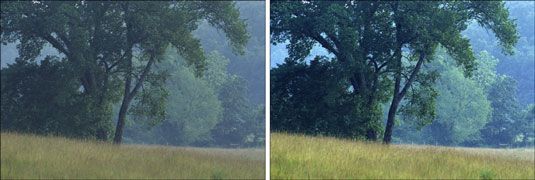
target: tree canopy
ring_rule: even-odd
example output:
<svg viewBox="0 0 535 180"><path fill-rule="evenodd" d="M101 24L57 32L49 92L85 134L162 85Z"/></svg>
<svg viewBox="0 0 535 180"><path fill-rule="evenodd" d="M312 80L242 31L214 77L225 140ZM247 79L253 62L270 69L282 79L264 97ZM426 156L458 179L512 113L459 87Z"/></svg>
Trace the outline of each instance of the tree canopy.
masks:
<svg viewBox="0 0 535 180"><path fill-rule="evenodd" d="M289 41L287 47L289 55L288 60L295 61L303 61L315 44L319 44L331 54L343 65L336 70L344 74L340 78L351 86L351 91L357 103L356 107L363 113L356 116L355 122L361 121L368 122L356 126L365 126L367 139L376 139L381 129L381 103L391 101L383 138L384 143L390 143L396 115L402 101L407 94L419 94L411 91L430 91L429 86L432 82L434 73L421 73L422 65L433 60L432 56L439 45L445 48L456 64L461 67L465 75L470 76L478 67L468 39L461 34L473 20L481 26L494 32L505 54L511 54L518 38L515 22L509 19L509 14L503 2L496 1L488 2L474 1L452 2L439 1L425 2L418 1L386 2L368 2L346 1L333 2L315 1L300 1L298 2L272 2L271 25L272 44ZM412 98L407 103L414 106L422 116L433 115L434 109L426 107L432 105L424 101ZM410 88L414 86L423 88Z"/></svg>
<svg viewBox="0 0 535 180"><path fill-rule="evenodd" d="M93 122L88 119L96 119L93 124L103 124L94 135L101 139L107 139L111 123L111 106L122 99L115 131L114 142L121 143L122 134L131 103L135 102L137 107L150 107L150 110L137 111L153 117L157 120L163 118L165 92L161 89L166 76L152 70L154 65L161 62L166 49L171 46L184 58L187 65L194 68L197 76L202 76L206 68L206 58L199 39L193 36L193 32L201 22L205 22L225 33L228 43L235 53L241 54L249 37L246 26L233 2L184 2L180 1L140 2L90 2L84 1L54 2L27 1L29 2L2 2L2 38L2 43L21 42L18 46L19 56L18 61L34 61L44 46L49 44L60 53L60 62L68 62L71 74L81 89L80 95L90 108L92 116L82 121Z"/></svg>

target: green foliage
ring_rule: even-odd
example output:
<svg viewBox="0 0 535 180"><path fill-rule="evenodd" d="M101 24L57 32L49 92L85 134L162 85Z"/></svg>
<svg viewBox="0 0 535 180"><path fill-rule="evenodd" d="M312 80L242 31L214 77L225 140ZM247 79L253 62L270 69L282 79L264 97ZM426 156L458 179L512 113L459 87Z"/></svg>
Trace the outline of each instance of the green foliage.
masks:
<svg viewBox="0 0 535 180"><path fill-rule="evenodd" d="M476 22L470 24L463 34L469 38L475 52L486 51L491 55L500 60L496 67L497 72L511 77L517 81L518 90L517 95L518 100L523 106L530 104L535 103L535 49L535 21L532 20L535 18L535 13L533 10L535 7L535 2L529 1L506 1L505 6L509 9L510 17L517 25L519 38L517 43L514 47L514 55L509 56L502 54L502 52L499 48L499 42L495 37L494 33L490 32L483 28L479 27Z"/></svg>
<svg viewBox="0 0 535 180"><path fill-rule="evenodd" d="M172 68L155 68L155 70L149 74L143 84L142 89L137 96L134 97L132 106L129 110L129 113L134 120L140 122L144 121L152 126L161 122L166 118L167 106L170 99L169 97L169 88L166 87L165 84L169 83L167 79L177 75L170 73L176 70ZM171 63L171 59L161 61L161 66L172 67Z"/></svg>
<svg viewBox="0 0 535 180"><path fill-rule="evenodd" d="M439 92L437 108L438 113L436 118L433 123L426 128L433 138L430 143L436 143L444 145L457 145L465 141L473 140L479 138L479 130L489 121L491 110L490 102L486 99L485 93L474 81L464 78L461 72L457 69L451 69L442 73L442 77L437 84L437 88Z"/></svg>
<svg viewBox="0 0 535 180"><path fill-rule="evenodd" d="M217 51L214 51L209 54L207 59L209 71L205 72L202 79L206 81L211 88L217 92L222 89L222 88L231 78L236 77L228 73L227 68L229 63L229 59L228 59Z"/></svg>
<svg viewBox="0 0 535 180"><path fill-rule="evenodd" d="M222 62L229 61L220 57L209 56L208 65L209 69L204 72L209 76L199 77L195 76L195 72L187 66L185 60L181 57L172 49L168 49L165 58L156 70L161 71L170 72L163 88L168 93L166 106L163 107L165 111L164 118L160 124L147 124L148 121L144 120L140 121L136 115L131 116L135 120L131 127L127 127L127 133L125 134L131 141L141 143L152 143L176 145L189 145L196 141L209 138L211 129L216 125L221 117L222 109L221 103L218 99L216 92L208 81L204 79L211 77L210 75L219 73L225 67L218 67L226 63L216 64L212 64L209 62Z"/></svg>
<svg viewBox="0 0 535 180"><path fill-rule="evenodd" d="M434 103L430 105L418 106L419 107L433 107L432 112L436 112L436 116L430 116L430 121L420 121L425 118L414 116L407 116L406 112L401 109L403 114L400 129L395 132L399 134L400 142L413 142L429 144L452 145L460 145L466 142L477 141L480 137L479 130L483 128L490 120L492 110L491 103L487 98L487 93L485 90L485 82L490 81L494 81L494 69L490 67L497 60L491 61L486 61L493 58L485 56L479 56L478 62L483 65L471 79L464 76L462 70L453 64L451 58L444 49L439 48L434 57L434 61L425 68L423 73L430 72L434 72L440 74L435 84L428 84L428 90L436 96L436 102L426 101L422 103ZM426 99L424 95L418 94L421 99ZM416 122L413 118L421 119ZM479 73L479 71L483 71L488 73ZM428 114L426 113L415 113L418 114ZM418 92L427 92L419 90Z"/></svg>
<svg viewBox="0 0 535 180"><path fill-rule="evenodd" d="M472 79L478 83L485 91L485 92L489 92L489 90L494 84L495 86L498 76L496 73L496 65L497 65L499 61L487 52L485 51L481 51L478 56L477 59L478 64L476 73L470 78Z"/></svg>
<svg viewBox="0 0 535 180"><path fill-rule="evenodd" d="M103 113L98 109L93 108L91 99L82 96L80 90L80 85L75 79L74 73L71 68L70 64L49 56L38 64L36 62L18 61L7 68L2 68L1 73L1 126L3 130L40 134L54 134L71 137L86 138L91 138L96 137L99 129L109 127L111 122L97 122L98 118L95 118L94 113ZM100 114L100 116L109 116L110 112L106 114Z"/></svg>
<svg viewBox="0 0 535 180"><path fill-rule="evenodd" d="M260 105L265 103L265 72L260 70L265 69L265 16L260 12L264 12L265 6L265 2L261 1L237 1L236 6L240 11L240 18L246 22L247 26L247 30L250 34L250 38L244 49L244 54L240 55L233 53L232 49L228 47L227 38L217 29L212 27L207 23L201 23L198 28L194 33L201 41L201 43L205 52L211 52L216 51L230 60L226 68L230 74L242 77L247 83L248 99L255 105Z"/></svg>
<svg viewBox="0 0 535 180"><path fill-rule="evenodd" d="M497 76L496 81L489 91L488 97L491 103L493 110L492 117L489 123L485 127L481 129L483 143L490 146L496 147L500 147L500 145L511 145L515 137L518 133L515 122L521 119L521 109L516 97L516 81L510 77L501 75L502 76Z"/></svg>
<svg viewBox="0 0 535 180"><path fill-rule="evenodd" d="M215 179L219 180L224 178L222 177L225 177L224 172L220 171L222 170L217 169L215 170L213 170L211 178L212 179L217 180Z"/></svg>
<svg viewBox="0 0 535 180"><path fill-rule="evenodd" d="M487 180L491 180L495 178L496 174L491 170L482 170L480 173L480 179Z"/></svg>
<svg viewBox="0 0 535 180"><path fill-rule="evenodd" d="M251 113L248 105L247 99L242 95L246 94L246 91L243 80L236 77L232 77L223 84L219 90L218 95L224 108L222 117L221 121L217 125L212 131L212 136L214 143L221 145L228 146L232 145L237 146L242 144L244 135L243 133L247 133L246 129L248 128L244 127L245 122L251 118Z"/></svg>
<svg viewBox="0 0 535 180"><path fill-rule="evenodd" d="M271 32L273 44L290 42L287 46L289 56L287 61L304 61L314 46L318 44L334 57L341 65L332 67L342 75L337 78L353 89L349 95L358 103L355 108L368 113L358 115L366 125L380 123L381 113L375 109L391 98L391 106L385 130L384 142L389 143L396 113L400 104L409 92L409 101L404 102L404 111L423 119L424 124L434 117L434 94L430 85L435 75L421 72L421 67L431 61L437 47L442 46L466 76L471 76L478 67L468 39L461 34L467 27L470 22L476 21L485 28L493 31L498 39L503 50L508 54L512 54L512 47L517 43L518 37L515 23L509 17L503 2L458 1L402 1L368 2L341 1L337 2L323 1L299 1L295 2L273 2L271 9ZM378 132L379 128L367 129L367 139L376 139L374 132ZM323 86L314 88L329 89ZM283 98L275 96L272 98Z"/></svg>
<svg viewBox="0 0 535 180"><path fill-rule="evenodd" d="M251 147L262 147L266 146L265 144L266 128L265 130L266 122L265 115L266 111L265 106L257 106L257 107L253 109L253 114L251 120L247 121L246 124L246 128L248 128L250 133L245 136L244 142L244 146Z"/></svg>
<svg viewBox="0 0 535 180"><path fill-rule="evenodd" d="M226 42L226 39L217 29L210 27L208 23L204 23L200 24L199 29L194 32L200 39L206 52L212 52L207 57L208 69L212 69L205 73L203 77L213 89L222 105L222 115L219 120L217 125L211 131L211 138L199 142L193 143L196 145L211 145L223 147L239 147L264 146L265 116L264 108L265 94L265 74L263 70L265 66L265 17L260 15L259 12L263 12L265 4L259 1L255 2L238 1L235 6L240 9L240 16L247 24L247 30L251 35L242 55L237 55L233 53Z"/></svg>
<svg viewBox="0 0 535 180"><path fill-rule="evenodd" d="M423 69L419 76L415 79L414 83L409 90L405 98L402 102L398 112L402 119L407 120L407 123L411 124L418 129L420 129L425 126L431 124L437 115L437 110L440 111L437 107L437 97L440 96L435 83L439 79L441 73L444 73L440 71L445 67L429 67ZM448 56L443 50L433 55L440 60L434 60L436 61L440 61L440 63L446 63L447 61L444 56ZM410 65L410 60L405 59L404 64ZM430 66L434 66L431 63Z"/></svg>
<svg viewBox="0 0 535 180"><path fill-rule="evenodd" d="M250 102L246 80L227 71L229 60L217 52L212 52L209 56L209 67L212 69L203 77L214 90L222 107L222 114L216 126L211 129L211 138L203 142L199 142L199 144L205 143L218 146L231 147L262 146L264 142L264 119L264 112L258 109ZM257 108L263 108L262 105Z"/></svg>
<svg viewBox="0 0 535 180"><path fill-rule="evenodd" d="M507 146L525 146L530 144L533 130L532 126L533 120L524 118L527 111L522 113L520 105L516 98L516 81L508 76L496 74L495 68L498 60L484 51L479 54L477 60L478 68L475 74L470 78L463 77L460 70L450 63L449 56L440 48L435 55L435 62L430 64L426 71L434 70L442 74L434 88L438 91L437 108L436 106L437 116L430 125L420 130L421 124L412 123L411 117L404 115L398 131L396 131L399 135L397 140L401 142L412 142L432 144L451 145L480 146L502 147Z"/></svg>
<svg viewBox="0 0 535 180"><path fill-rule="evenodd" d="M195 71L188 67L184 59L172 49L168 49L164 59L156 69L157 72L169 72L164 89L167 94L164 118L160 124L149 124L155 119L142 119L146 116L131 114L133 121L126 129L127 142L159 144L199 146L246 147L263 145L263 130L264 112L255 109L250 104L247 98L246 84L238 77L227 72L229 60L217 52L213 52L207 55L207 69L202 77L195 76Z"/></svg>
<svg viewBox="0 0 535 180"><path fill-rule="evenodd" d="M292 132L316 135L325 135L358 138L362 138L368 127L363 119L358 116L371 113L354 108L359 104L350 96L349 87L344 81L339 81L340 72L337 72L335 67L339 65L337 61L330 61L320 58L316 58L308 64L303 62L288 61L271 70L271 130L278 131Z"/></svg>
<svg viewBox="0 0 535 180"><path fill-rule="evenodd" d="M525 146L529 146L533 147L535 144L535 105L530 103L524 111L523 110L522 117L518 120L516 121L514 127L518 134L517 135L515 140L514 141L515 145Z"/></svg>
<svg viewBox="0 0 535 180"><path fill-rule="evenodd" d="M193 33L203 21L224 32L233 51L241 55L249 37L246 26L233 2L183 2L171 1L149 2L88 2L84 1L54 2L28 2L2 2L1 11L2 43L20 42L18 48L21 61L35 61L41 50L48 43L66 58L60 61L68 64L71 71L58 71L59 74L69 75L73 77L70 81L77 81L83 88L81 95L83 99L80 103L88 102L95 122L85 122L88 126L96 124L105 124L111 120L111 107L122 98L114 140L117 144L121 142L123 128L126 123L125 117L130 113L131 117L148 119L154 123L164 120L167 91L163 88L166 76L165 72L152 71L152 67L161 63L164 54L169 46L175 49L187 65L193 67L196 76L201 76L206 69L206 58L199 39L195 37ZM109 126L100 129L110 130Z"/></svg>
<svg viewBox="0 0 535 180"><path fill-rule="evenodd" d="M222 108L213 89L211 89L208 83L204 81L200 81L195 77L193 72L186 67L179 64L180 65L167 83L167 88L172 92L168 101L173 103L167 106L167 123L161 125L169 131L161 135L172 137L169 139L182 139L169 144L188 144L200 139L205 138L209 135L210 130L216 125L219 120L221 114Z"/></svg>

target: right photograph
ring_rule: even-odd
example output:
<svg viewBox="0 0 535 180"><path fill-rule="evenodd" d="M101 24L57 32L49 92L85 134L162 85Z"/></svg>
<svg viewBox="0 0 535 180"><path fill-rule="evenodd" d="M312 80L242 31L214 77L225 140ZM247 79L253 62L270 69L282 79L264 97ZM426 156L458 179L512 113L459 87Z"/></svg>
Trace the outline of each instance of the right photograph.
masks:
<svg viewBox="0 0 535 180"><path fill-rule="evenodd" d="M277 179L535 179L535 66L535 2L520 1L304 1L272 1L270 5L270 128L270 178Z"/></svg>

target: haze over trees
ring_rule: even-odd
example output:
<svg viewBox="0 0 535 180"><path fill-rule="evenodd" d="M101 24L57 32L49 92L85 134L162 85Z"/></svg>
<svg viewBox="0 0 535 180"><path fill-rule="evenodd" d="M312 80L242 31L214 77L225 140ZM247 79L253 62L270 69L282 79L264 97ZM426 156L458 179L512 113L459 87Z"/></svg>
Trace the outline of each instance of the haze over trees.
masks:
<svg viewBox="0 0 535 180"><path fill-rule="evenodd" d="M250 7L263 8L262 3L205 2L103 2L72 1L68 2L2 2L2 64L8 64L2 68L2 130L47 134L56 134L65 136L106 140L113 138L114 143L121 143L124 137L126 142L210 146L261 146L263 142L263 112L258 111L264 102L249 100L263 95L263 84L243 77L248 74L235 69L231 71L228 66L233 65L251 69L264 62L264 55L255 49L263 49L263 33L260 39L258 29L248 24L263 24L263 19L256 14L239 12ZM218 141L212 137L235 138L229 142ZM235 129L223 135L216 133L218 129ZM235 87L239 93L229 93L225 87ZM205 39L220 46L208 47ZM264 77L262 71L255 71L255 77ZM204 31L211 31L214 39L207 37ZM249 91L247 87L254 87L256 91ZM9 48L16 45L16 52ZM14 63L8 61L16 56Z"/></svg>
<svg viewBox="0 0 535 180"><path fill-rule="evenodd" d="M477 146L524 145L533 144L533 119L524 119L532 116L518 104L515 79L496 73L496 66L506 60L497 60L491 56L498 52L509 58L522 56L527 61L533 61L533 43L528 42L533 38L533 16L529 17L533 10L526 9L528 17L520 21L513 20L504 2L336 2L307 1L303 2L273 2L271 16L272 44L286 44L288 54L284 62L271 70L271 105L273 130L374 140L381 137L385 143L396 142L413 142L435 144ZM472 29L492 32L492 40L481 40L493 44L472 49L472 42L477 41L478 37L466 37ZM272 59L280 58L281 53L273 53ZM492 54L481 52L483 48L490 49ZM528 104L534 100L524 99ZM513 7L521 10L520 4ZM319 49L324 49L327 53L321 53ZM528 87L521 92L528 92Z"/></svg>

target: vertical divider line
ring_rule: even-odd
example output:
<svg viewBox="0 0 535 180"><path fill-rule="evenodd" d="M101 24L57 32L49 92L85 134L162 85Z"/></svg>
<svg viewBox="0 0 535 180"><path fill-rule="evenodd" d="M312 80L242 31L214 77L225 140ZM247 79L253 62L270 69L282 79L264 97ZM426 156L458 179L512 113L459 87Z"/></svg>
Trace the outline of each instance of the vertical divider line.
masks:
<svg viewBox="0 0 535 180"><path fill-rule="evenodd" d="M265 0L265 51L266 49L265 56L266 54L265 61L265 93L266 91L265 100L266 98L265 107L265 121L266 119L265 126L265 154L265 179L268 180L270 179L270 54L271 56L270 47L270 0Z"/></svg>

